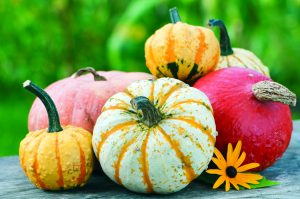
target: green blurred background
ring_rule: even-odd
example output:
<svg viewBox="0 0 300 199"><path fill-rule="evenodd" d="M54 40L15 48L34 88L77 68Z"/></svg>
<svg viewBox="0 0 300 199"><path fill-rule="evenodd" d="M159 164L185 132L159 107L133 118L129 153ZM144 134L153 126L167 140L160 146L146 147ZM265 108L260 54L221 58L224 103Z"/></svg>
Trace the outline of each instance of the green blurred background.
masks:
<svg viewBox="0 0 300 199"><path fill-rule="evenodd" d="M128 0L92 0L88 1L80 0L0 0L0 75L1 90L0 101L0 156L17 154L20 140L27 134L27 116L34 97L23 90L21 85L24 80L29 79L44 87L57 80L68 76L81 67L92 66L100 70L148 71L145 66L144 51L144 44L147 38L156 30L169 22L168 8L177 6L183 21L195 25L206 26L208 19L213 18L219 18L225 21L234 47L241 47L255 52L270 69L273 80L283 84L300 96L300 69L299 65L300 47L300 0L282 1L278 0L247 1L233 0L229 1L219 0L187 0L183 1L175 0L142 0L138 1ZM292 109L294 119L300 118L299 106Z"/></svg>

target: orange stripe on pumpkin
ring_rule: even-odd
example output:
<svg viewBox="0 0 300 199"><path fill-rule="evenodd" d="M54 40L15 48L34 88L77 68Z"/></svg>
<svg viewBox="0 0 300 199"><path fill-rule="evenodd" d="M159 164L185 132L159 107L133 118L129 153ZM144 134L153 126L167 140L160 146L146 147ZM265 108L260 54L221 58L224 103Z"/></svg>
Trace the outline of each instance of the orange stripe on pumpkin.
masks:
<svg viewBox="0 0 300 199"><path fill-rule="evenodd" d="M152 35L149 42L149 46L148 48L149 52L149 56L147 60L146 58L146 63L147 61L146 65L150 68L149 69L153 75L154 74L156 76L158 72L156 69L156 68L158 65L155 59L153 54L152 43L154 39L155 35L154 33L153 37ZM152 64L151 64L148 62L152 62Z"/></svg>
<svg viewBox="0 0 300 199"><path fill-rule="evenodd" d="M127 95L131 98L134 98L134 95L127 89L126 89L122 92Z"/></svg>
<svg viewBox="0 0 300 199"><path fill-rule="evenodd" d="M102 109L102 113L103 112L110 110L121 110L128 111L129 108L118 106L120 105L115 105L117 106L112 106L105 108Z"/></svg>
<svg viewBox="0 0 300 199"><path fill-rule="evenodd" d="M175 151L176 155L180 160L183 164L184 165L183 169L184 169L187 180L189 182L196 178L197 176L197 175L192 167L192 163L189 157L184 155L184 154L180 149L179 145L180 145L178 141L174 140L164 131L162 127L158 126L156 128L158 129L168 142L173 150Z"/></svg>
<svg viewBox="0 0 300 199"><path fill-rule="evenodd" d="M173 26L168 26L170 27L169 30L166 40L166 44L167 48L166 50L166 54L165 58L167 63L168 63L176 62L175 49L175 41L173 37L172 32L174 26L172 25Z"/></svg>
<svg viewBox="0 0 300 199"><path fill-rule="evenodd" d="M74 139L76 142L79 149L80 155L80 173L77 179L77 184L79 185L83 183L85 179L86 175L86 163L84 151L83 151L81 146L80 143L75 135L71 134L71 135Z"/></svg>
<svg viewBox="0 0 300 199"><path fill-rule="evenodd" d="M60 154L59 145L59 138L58 140L59 133L56 133L56 140L55 144L56 148L56 154L57 168L58 180L56 181L59 187L62 187L60 188L64 187L64 182L62 169L61 162Z"/></svg>
<svg viewBox="0 0 300 199"><path fill-rule="evenodd" d="M39 149L40 144L42 140L46 135L45 133L44 136L41 137L37 146L36 149L34 156L33 167L33 175L36 180L37 186L41 188L42 189L47 189L47 188L44 182L43 183L38 173L39 165L37 157Z"/></svg>
<svg viewBox="0 0 300 199"><path fill-rule="evenodd" d="M197 51L195 58L195 62L198 66L199 65L201 61L205 51L208 47L208 46L205 42L205 36L201 29L197 28L197 29L199 33L198 41L198 45L199 45L197 50L196 53Z"/></svg>
<svg viewBox="0 0 300 199"><path fill-rule="evenodd" d="M97 148L96 155L97 157L101 156L99 154L101 150L102 146L108 137L110 136L115 132L127 126L133 125L138 123L134 121L129 121L127 122L126 122L119 124L115 126L110 130L107 131L101 135L101 141L98 142L98 146Z"/></svg>
<svg viewBox="0 0 300 199"><path fill-rule="evenodd" d="M143 142L141 148L141 154L140 161L142 168L141 166L141 170L143 174L143 180L144 182L147 186L147 192L149 193L153 192L153 186L149 177L149 164L147 159L148 157L146 149L147 149L147 145L150 132L150 130L149 130L144 141Z"/></svg>
<svg viewBox="0 0 300 199"><path fill-rule="evenodd" d="M173 105L168 108L172 109L170 108L177 108L175 107L182 105L180 104L190 103L194 103L199 104L203 106L208 110L211 112L212 112L212 110L209 105L205 103L202 101L190 99L186 100L179 102L173 104Z"/></svg>
<svg viewBox="0 0 300 199"><path fill-rule="evenodd" d="M115 180L116 180L118 184L122 185L122 182L119 175L120 175L121 162L124 157L125 153L127 152L129 147L136 141L137 137L134 137L134 138L127 142L121 149L119 153L118 159L116 164L115 165Z"/></svg>
<svg viewBox="0 0 300 199"><path fill-rule="evenodd" d="M166 101L172 93L173 93L177 90L181 88L182 88L183 84L179 83L175 83L177 84L173 86L164 96L159 96L162 94L160 93L161 94L157 97L160 99L158 103L158 106L162 106Z"/></svg>
<svg viewBox="0 0 300 199"><path fill-rule="evenodd" d="M149 99L153 104L154 100L154 91L155 85L153 81L151 81L152 83L150 92L149 97Z"/></svg>
<svg viewBox="0 0 300 199"><path fill-rule="evenodd" d="M201 124L200 123L196 123L194 120L185 118L186 117L179 117L175 118L167 118L171 120L176 120L183 121L191 125L196 128L201 130L204 134L208 136L209 141L214 145L215 141L215 138L211 135L212 131L210 128L206 127L205 127Z"/></svg>

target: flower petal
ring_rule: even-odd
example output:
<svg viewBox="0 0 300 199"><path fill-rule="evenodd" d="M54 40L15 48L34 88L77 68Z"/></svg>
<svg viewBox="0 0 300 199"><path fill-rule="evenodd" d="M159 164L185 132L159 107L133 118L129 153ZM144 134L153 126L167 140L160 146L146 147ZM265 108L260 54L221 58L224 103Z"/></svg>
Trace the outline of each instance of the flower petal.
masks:
<svg viewBox="0 0 300 199"><path fill-rule="evenodd" d="M246 154L244 151L239 158L234 164L234 167L237 168L242 164L245 159L246 155Z"/></svg>
<svg viewBox="0 0 300 199"><path fill-rule="evenodd" d="M235 148L233 152L231 157L230 162L227 163L231 164L227 166L231 166L235 164L238 159L239 156L241 151L242 142L239 140L238 143L237 143Z"/></svg>
<svg viewBox="0 0 300 199"><path fill-rule="evenodd" d="M226 190L226 192L230 190L230 186L229 179L226 179L225 192Z"/></svg>
<svg viewBox="0 0 300 199"><path fill-rule="evenodd" d="M238 173L237 175L238 177L243 179L243 180L248 182L248 180L256 181L259 180L260 180L264 177L259 174L245 173Z"/></svg>
<svg viewBox="0 0 300 199"><path fill-rule="evenodd" d="M260 166L259 163L250 163L245 165L244 165L238 168L237 169L238 172L242 172L255 168Z"/></svg>
<svg viewBox="0 0 300 199"><path fill-rule="evenodd" d="M247 183L243 182L237 182L238 184L248 189L252 189L251 188Z"/></svg>
<svg viewBox="0 0 300 199"><path fill-rule="evenodd" d="M214 189L218 188L220 185L224 183L225 179L225 177L224 176L220 176L215 183L214 182L213 189Z"/></svg>
<svg viewBox="0 0 300 199"><path fill-rule="evenodd" d="M226 162L224 161L222 161L214 157L213 156L212 160L219 169L224 170L226 169Z"/></svg>
<svg viewBox="0 0 300 199"><path fill-rule="evenodd" d="M224 175L224 171L217 169L209 169L205 171L210 174Z"/></svg>
<svg viewBox="0 0 300 199"><path fill-rule="evenodd" d="M226 163L226 162L221 152L216 148L214 149L214 153L219 160Z"/></svg>
<svg viewBox="0 0 300 199"><path fill-rule="evenodd" d="M233 151L232 145L230 142L228 145L227 154L227 166L233 166L228 164L229 163L231 162L232 151Z"/></svg>
<svg viewBox="0 0 300 199"><path fill-rule="evenodd" d="M239 190L239 186L237 184L235 179L233 177L231 180L230 178L230 183L234 186L236 190Z"/></svg>

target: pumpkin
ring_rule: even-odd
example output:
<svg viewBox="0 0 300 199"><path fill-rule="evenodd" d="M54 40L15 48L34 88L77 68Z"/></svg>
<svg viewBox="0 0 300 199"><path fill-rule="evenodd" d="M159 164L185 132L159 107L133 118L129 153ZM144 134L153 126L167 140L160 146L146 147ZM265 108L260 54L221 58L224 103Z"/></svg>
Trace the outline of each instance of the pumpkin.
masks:
<svg viewBox="0 0 300 199"><path fill-rule="evenodd" d="M257 56L250 51L240 48L232 48L231 45L230 39L225 25L223 21L218 19L210 19L208 25L211 27L218 27L220 30L220 42L221 54L216 70L218 70L222 68L225 68L234 66L248 68L253 69L269 77L270 76L268 67L265 66Z"/></svg>
<svg viewBox="0 0 300 199"><path fill-rule="evenodd" d="M161 78L157 80L142 80L134 82L123 92L118 93L111 97L105 104L101 114L97 120L93 134L93 149L100 162L103 171L114 181L132 191L144 193L169 193L178 191L185 187L205 169L212 158L216 134L215 125L211 106L209 101L203 93L194 88L190 87L181 81L171 78Z"/></svg>
<svg viewBox="0 0 300 199"><path fill-rule="evenodd" d="M172 23L165 25L148 38L145 44L145 52L146 64L152 74L157 77L173 77L189 83L193 82L200 77L212 71L216 68L220 54L219 43L213 32L210 29L198 26L191 25L181 22L177 9L175 8L169 10Z"/></svg>
<svg viewBox="0 0 300 199"><path fill-rule="evenodd" d="M228 143L236 144L240 139L243 144L242 151L246 151L247 156L244 163L258 162L261 166L254 170L262 170L272 165L275 161L281 157L288 146L291 138L292 128L292 119L290 109L288 105L296 105L296 95L283 86L273 81L268 77L254 70L236 67L222 69L211 73L197 81L194 86L205 93L211 101L213 109L218 133L218 137L216 141L216 147L225 154L226 152Z"/></svg>
<svg viewBox="0 0 300 199"><path fill-rule="evenodd" d="M117 71L102 72L102 71L97 72L94 68L89 67L78 70L73 76L61 80L54 83L45 89L52 98L57 107L60 117L60 121L62 125L72 125L84 128L89 132L93 131L94 124L101 111L101 109L106 100L114 94L123 90L132 82L136 80L151 78L150 74L138 72L131 72L129 73ZM36 98L31 108L28 119L28 123L29 131L32 131L48 127L48 122L46 110L40 100ZM86 75L82 75L86 72L91 73Z"/></svg>
<svg viewBox="0 0 300 199"><path fill-rule="evenodd" d="M29 180L40 189L49 190L71 189L75 187L82 186L88 181L93 169L93 160L92 137L91 133L82 128L69 125L63 127L60 125L59 118L55 105L49 95L36 85L28 80L22 86L39 97L45 106L48 114L49 124L49 128L29 132L25 138L21 142L19 152L21 166Z"/></svg>

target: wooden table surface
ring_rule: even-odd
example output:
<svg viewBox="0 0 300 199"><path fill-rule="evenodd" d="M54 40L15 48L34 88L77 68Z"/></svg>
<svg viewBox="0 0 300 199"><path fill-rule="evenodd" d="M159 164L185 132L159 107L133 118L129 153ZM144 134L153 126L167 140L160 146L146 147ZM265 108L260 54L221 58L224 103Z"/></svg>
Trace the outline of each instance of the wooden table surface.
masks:
<svg viewBox="0 0 300 199"><path fill-rule="evenodd" d="M261 189L245 190L238 191L232 190L228 192L224 192L223 189L212 190L210 186L206 185L196 180L187 187L181 191L170 195L144 195L131 192L113 182L102 173L94 174L93 175L85 187L78 189L66 191L61 191L55 192L39 190L30 183L23 172L20 165L18 156L4 157L0 159L0 198L10 199L11 198L20 198L24 199L28 198L32 199L37 198L57 198L55 199L64 198L137 198L202 198L206 197L211 198L282 198L300 198L300 120L294 122L294 129L291 142L288 149L280 160L279 160L271 167L261 173L269 179L281 182L281 184L276 186Z"/></svg>

